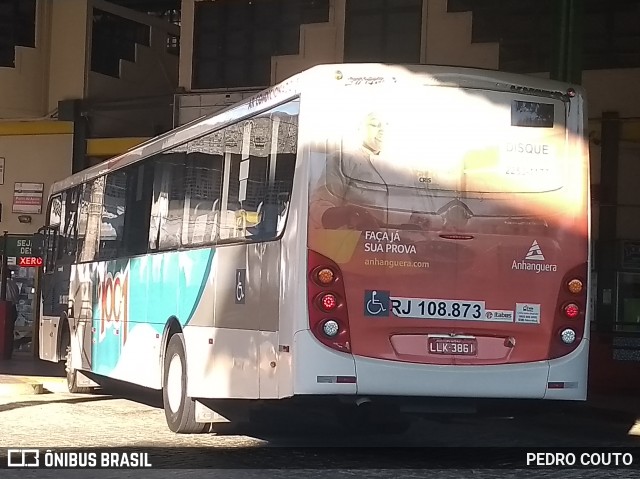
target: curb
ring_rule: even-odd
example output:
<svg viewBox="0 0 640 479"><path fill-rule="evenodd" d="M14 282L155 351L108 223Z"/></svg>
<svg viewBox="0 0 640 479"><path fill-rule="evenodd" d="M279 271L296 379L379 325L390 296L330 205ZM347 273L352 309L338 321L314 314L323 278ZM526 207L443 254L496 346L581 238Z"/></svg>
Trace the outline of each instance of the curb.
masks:
<svg viewBox="0 0 640 479"><path fill-rule="evenodd" d="M14 379L10 382L4 382L0 380L0 396L32 395L45 393L45 389L42 382L27 380Z"/></svg>

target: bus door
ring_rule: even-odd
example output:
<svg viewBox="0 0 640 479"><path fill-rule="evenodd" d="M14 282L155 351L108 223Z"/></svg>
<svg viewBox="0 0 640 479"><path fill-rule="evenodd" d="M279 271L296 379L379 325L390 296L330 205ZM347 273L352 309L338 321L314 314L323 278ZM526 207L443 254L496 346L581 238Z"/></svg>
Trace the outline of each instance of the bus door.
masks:
<svg viewBox="0 0 640 479"><path fill-rule="evenodd" d="M67 352L59 350L61 339L70 331L62 331L64 325L61 319L69 314L69 293L71 270L72 266L75 261L75 247L77 232L77 211L79 195L79 186L54 196L50 201L48 226L44 230L45 264L43 270L41 290L42 297L41 316L39 332L40 358L51 361L60 361Z"/></svg>

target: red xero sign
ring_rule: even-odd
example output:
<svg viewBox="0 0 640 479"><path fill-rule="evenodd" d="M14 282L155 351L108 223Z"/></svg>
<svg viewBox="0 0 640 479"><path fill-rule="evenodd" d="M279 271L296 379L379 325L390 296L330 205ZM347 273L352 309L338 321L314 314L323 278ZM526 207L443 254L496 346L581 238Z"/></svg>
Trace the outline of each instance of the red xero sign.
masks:
<svg viewBox="0 0 640 479"><path fill-rule="evenodd" d="M43 259L40 257L19 257L19 261L18 265L22 267L38 267L43 265Z"/></svg>

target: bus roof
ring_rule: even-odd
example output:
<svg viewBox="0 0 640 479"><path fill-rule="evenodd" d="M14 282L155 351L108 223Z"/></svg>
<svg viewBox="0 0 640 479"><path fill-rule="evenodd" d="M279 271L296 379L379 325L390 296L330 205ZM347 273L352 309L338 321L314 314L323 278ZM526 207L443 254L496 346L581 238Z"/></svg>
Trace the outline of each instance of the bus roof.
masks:
<svg viewBox="0 0 640 479"><path fill-rule="evenodd" d="M327 84L329 80L355 84L375 84L400 81L405 78L414 78L426 85L448 85L466 88L489 88L523 94L564 96L569 88L573 88L579 96L584 94L579 86L562 82L519 74L473 68L429 65L398 65L367 63L360 64L327 64L314 66L223 110L198 119L148 140L126 152L68 177L53 184L50 190L50 196L64 190L114 171L204 135L221 127L275 106L302 93L305 88L318 87L318 82Z"/></svg>

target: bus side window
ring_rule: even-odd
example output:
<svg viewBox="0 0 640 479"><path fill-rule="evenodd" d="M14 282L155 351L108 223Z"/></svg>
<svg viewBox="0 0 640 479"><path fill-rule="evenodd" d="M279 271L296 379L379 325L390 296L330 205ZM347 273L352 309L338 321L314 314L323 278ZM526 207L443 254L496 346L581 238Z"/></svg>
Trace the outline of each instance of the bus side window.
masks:
<svg viewBox="0 0 640 479"><path fill-rule="evenodd" d="M184 171L184 160L185 154L178 151L171 150L159 156L154 165L154 179L148 240L150 249L153 250L179 247L181 242L181 235L185 198Z"/></svg>
<svg viewBox="0 0 640 479"><path fill-rule="evenodd" d="M42 253L44 260L43 274L49 274L53 272L55 265L56 253L55 249L58 233L62 218L63 209L62 194L59 194L51 198L49 205L47 221L46 226L37 231L42 231Z"/></svg>
<svg viewBox="0 0 640 479"><path fill-rule="evenodd" d="M104 191L104 176L93 180L85 184L81 197L78 216L78 262L94 261L97 255L99 242L102 212L102 198Z"/></svg>
<svg viewBox="0 0 640 479"><path fill-rule="evenodd" d="M78 206L81 186L77 186L64 192L62 198L61 222L58 236L57 253L57 260L65 264L75 262L75 258L77 246L77 222Z"/></svg>
<svg viewBox="0 0 640 479"><path fill-rule="evenodd" d="M208 144L211 135L190 143L185 172L186 195L185 202L185 219L182 232L182 245L193 245L214 242L217 236L216 225L222 191L223 159L220 148L218 155Z"/></svg>
<svg viewBox="0 0 640 479"><path fill-rule="evenodd" d="M227 211L233 211L234 223L230 237L241 239L258 239L259 230L260 217L264 204L268 181L267 170L268 162L271 146L271 122L268 116L260 116L244 122L242 148L240 155L231 155L231 165L229 179L229 193L227 197ZM230 214L226 218L230 220Z"/></svg>
<svg viewBox="0 0 640 479"><path fill-rule="evenodd" d="M276 147L271 156L269 168L270 179L267 200L270 206L269 215L265 215L264 221L268 222L269 236L278 236L282 233L285 225L292 193L297 151L298 129L297 121L298 117L298 100L288 103L286 112L278 112L273 114L273 135L277 137Z"/></svg>
<svg viewBox="0 0 640 479"><path fill-rule="evenodd" d="M146 160L142 163L128 168L127 181L126 214L124 220L124 255L136 255L146 253L148 246L147 242L149 234L150 223L149 220L153 190L153 159Z"/></svg>
<svg viewBox="0 0 640 479"><path fill-rule="evenodd" d="M96 260L108 260L117 258L123 255L125 214L127 213L126 197L127 179L127 170L119 170L107 175L105 182L101 213L101 224L99 230L99 250Z"/></svg>
<svg viewBox="0 0 640 479"><path fill-rule="evenodd" d="M298 100L294 100L258 116L225 129L225 187L223 188L220 224L220 240L243 239L253 241L267 241L275 238L282 232L288 212L293 184L297 146L297 136Z"/></svg>

